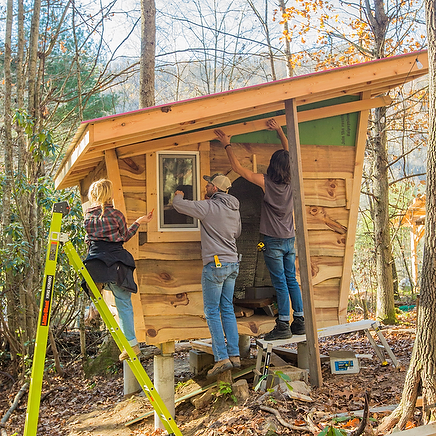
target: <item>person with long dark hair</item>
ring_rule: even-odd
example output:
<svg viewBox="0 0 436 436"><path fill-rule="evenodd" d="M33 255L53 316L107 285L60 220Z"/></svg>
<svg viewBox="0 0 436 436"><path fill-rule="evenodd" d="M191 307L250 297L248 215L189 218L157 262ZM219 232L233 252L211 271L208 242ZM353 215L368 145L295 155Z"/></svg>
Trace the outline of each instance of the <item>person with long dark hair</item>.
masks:
<svg viewBox="0 0 436 436"><path fill-rule="evenodd" d="M291 338L293 334L299 335L305 333L303 305L300 287L296 279L296 273L295 262L296 254L294 246L295 238L295 233L293 215L293 198L291 186L289 151L288 141L281 127L274 118L267 121L268 128L277 132L282 144L282 149L274 152L270 159L267 174L255 173L249 169L242 166L232 149L229 136L219 129L213 131L225 149L233 170L250 182L262 188L264 195L261 207L260 229L265 247L264 255L265 263L269 271L272 283L276 291L278 310L278 315L274 329L265 335L264 340L274 340ZM290 298L293 311L293 320L290 326Z"/></svg>

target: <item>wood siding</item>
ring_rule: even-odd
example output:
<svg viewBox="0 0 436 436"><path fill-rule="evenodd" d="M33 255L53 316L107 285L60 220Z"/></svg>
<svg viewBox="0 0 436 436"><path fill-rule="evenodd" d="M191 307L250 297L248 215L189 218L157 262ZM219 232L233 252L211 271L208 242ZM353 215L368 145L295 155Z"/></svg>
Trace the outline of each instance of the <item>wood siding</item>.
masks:
<svg viewBox="0 0 436 436"><path fill-rule="evenodd" d="M312 277L315 299L315 307L319 327L338 324L338 311L345 252L351 190L355 155L353 146L314 146L306 145L302 147L305 202L310 247ZM204 316L201 283L202 267L200 241L194 240L183 241L183 232L161 234L150 243L146 228L140 232L137 271L140 302L144 317L144 324L136 323L138 340L153 344L174 340L197 339L210 336ZM242 235L238 240L238 248L242 255L241 268L236 287L237 297L243 297L245 287L271 286L269 275L264 263L262 253L258 252L256 246L260 239L259 228L261 190L232 172L222 148L213 141L210 147L205 147L201 159L207 159L208 163L201 162L202 174L220 172L227 173L233 181L234 195L238 196L241 202ZM147 199L151 196L147 189L156 190L156 181L145 180L155 174L156 168L147 171L146 164L152 158L143 155L119 161L120 170L129 222L147 211ZM276 144L234 144L234 150L243 165L253 168L253 160L259 172L265 172L271 155L278 148ZM267 332L274 324L274 318L258 315L253 318L238 318L240 332L255 335Z"/></svg>

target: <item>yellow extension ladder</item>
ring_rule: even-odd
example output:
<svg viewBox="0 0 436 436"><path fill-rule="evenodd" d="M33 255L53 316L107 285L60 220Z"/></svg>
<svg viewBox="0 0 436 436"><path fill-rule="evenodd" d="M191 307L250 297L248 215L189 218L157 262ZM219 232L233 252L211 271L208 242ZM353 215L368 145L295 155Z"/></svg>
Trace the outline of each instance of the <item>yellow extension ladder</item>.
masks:
<svg viewBox="0 0 436 436"><path fill-rule="evenodd" d="M43 283L34 355L28 401L24 432L24 436L36 436L39 412L49 326L58 252L61 243L70 263L78 274L85 279L92 294L91 298L120 350L126 350L129 356L128 363L131 369L141 386L150 403L158 415L169 435L183 435L180 431L139 360L118 325L106 304L101 294L67 235L61 233L62 218L68 214L70 208L67 202L60 202L53 205L52 214Z"/></svg>

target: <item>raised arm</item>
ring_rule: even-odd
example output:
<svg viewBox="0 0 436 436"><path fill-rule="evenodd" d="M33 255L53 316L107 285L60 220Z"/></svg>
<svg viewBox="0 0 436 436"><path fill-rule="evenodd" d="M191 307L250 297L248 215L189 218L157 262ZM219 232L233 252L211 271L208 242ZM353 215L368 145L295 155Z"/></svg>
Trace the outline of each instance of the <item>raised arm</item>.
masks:
<svg viewBox="0 0 436 436"><path fill-rule="evenodd" d="M287 138L284 133L282 128L277 122L274 118L271 119L266 122L268 129L273 130L275 130L278 136L281 141L283 149L288 151L289 147Z"/></svg>
<svg viewBox="0 0 436 436"><path fill-rule="evenodd" d="M247 180L259 186L264 190L265 188L264 178L263 174L255 173L247 168L243 167L240 163L232 149L230 141L230 136L226 135L222 130L218 129L213 131L225 149L232 168L235 172Z"/></svg>

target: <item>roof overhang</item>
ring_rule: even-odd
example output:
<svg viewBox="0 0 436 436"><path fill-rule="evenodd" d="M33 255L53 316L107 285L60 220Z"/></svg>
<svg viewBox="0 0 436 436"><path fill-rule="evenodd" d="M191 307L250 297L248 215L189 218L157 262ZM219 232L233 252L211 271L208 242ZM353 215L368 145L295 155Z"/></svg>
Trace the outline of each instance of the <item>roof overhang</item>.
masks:
<svg viewBox="0 0 436 436"><path fill-rule="evenodd" d="M344 96L366 94L364 100L342 104L333 107L314 109L298 113L298 122L329 117L343 113L350 113L390 104L391 100L386 95L388 91L427 74L428 70L427 50L314 73L182 101L83 122L79 127L71 143L55 177L56 189L63 189L77 184L87 176L104 158L104 151L115 148L118 158L125 158L153 151L216 139L213 130L219 126L230 124L226 131L231 135L264 129L265 121L244 121L250 117L257 117L276 111L283 111L285 100L295 99L297 107Z"/></svg>

